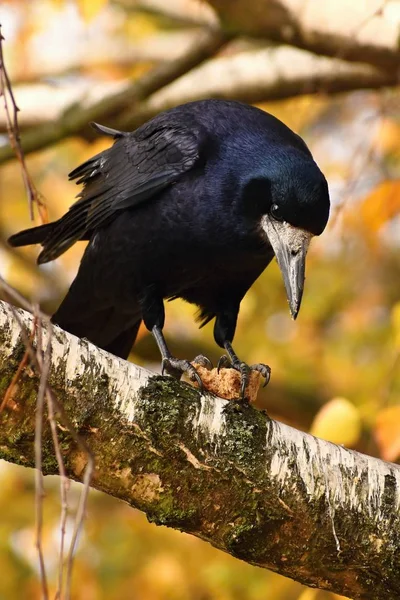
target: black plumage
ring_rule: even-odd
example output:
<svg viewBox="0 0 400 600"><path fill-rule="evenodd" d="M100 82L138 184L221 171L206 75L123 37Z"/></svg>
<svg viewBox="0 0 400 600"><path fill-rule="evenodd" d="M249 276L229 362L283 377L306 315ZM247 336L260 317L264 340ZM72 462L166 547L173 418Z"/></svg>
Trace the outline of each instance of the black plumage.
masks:
<svg viewBox="0 0 400 600"><path fill-rule="evenodd" d="M241 300L275 254L283 274L292 313L295 318L300 307L304 278L304 262L310 237L324 231L329 216L329 195L326 181L302 139L274 117L256 108L236 102L206 100L182 105L160 114L134 132L126 133L95 125L99 131L115 139L113 146L90 159L69 175L84 187L70 210L58 221L21 232L8 240L13 247L41 242L43 249L37 261L42 263L55 259L78 240L89 240L76 278L52 320L61 327L126 359L134 342L141 320L154 335L162 354L164 367L175 375L187 370L196 375L189 363L171 357L163 337L164 315L163 300L180 297L198 306L201 324L216 318L214 332L216 343L227 350L233 366L242 372L244 388L249 368L238 359L231 347ZM268 368L257 364L258 369L268 376Z"/></svg>

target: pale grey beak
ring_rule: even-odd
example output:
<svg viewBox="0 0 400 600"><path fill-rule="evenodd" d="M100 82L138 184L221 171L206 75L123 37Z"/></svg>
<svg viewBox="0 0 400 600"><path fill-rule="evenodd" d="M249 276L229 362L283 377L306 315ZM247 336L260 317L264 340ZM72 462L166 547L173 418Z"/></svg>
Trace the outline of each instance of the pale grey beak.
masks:
<svg viewBox="0 0 400 600"><path fill-rule="evenodd" d="M279 222L270 217L265 215L262 220L261 226L267 235L274 252L283 277L292 318L296 320L300 307L303 293L305 277L305 261L312 234L304 230L294 227L286 222Z"/></svg>

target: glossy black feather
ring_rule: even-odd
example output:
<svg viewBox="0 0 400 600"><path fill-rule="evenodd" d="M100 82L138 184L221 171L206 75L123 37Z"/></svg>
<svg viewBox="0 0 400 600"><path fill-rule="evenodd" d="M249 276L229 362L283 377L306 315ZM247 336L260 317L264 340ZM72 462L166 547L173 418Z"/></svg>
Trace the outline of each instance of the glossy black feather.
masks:
<svg viewBox="0 0 400 600"><path fill-rule="evenodd" d="M70 173L69 178L84 186L78 197L78 201L72 205L68 212L48 230L41 240L43 249L38 258L39 264L53 260L80 239L89 239L94 231L105 224L118 211L133 207L153 196L175 181L198 161L201 144L201 130L195 126L190 129L182 128L178 120L171 119L165 122L149 123L132 133L125 133L100 127L100 131L108 133L112 131L116 141L112 147L85 162ZM18 242L18 238L12 237L9 241L14 245ZM20 240L24 238L21 231Z"/></svg>
<svg viewBox="0 0 400 600"><path fill-rule="evenodd" d="M162 328L164 321L163 299L183 298L199 307L199 317L202 324L216 317L215 338L221 346L225 335L232 339L242 298L274 256L271 246L259 230L262 214L269 214L272 205L278 203L284 220L317 236L325 229L329 213L329 197L326 181L301 138L274 117L256 108L235 102L207 100L180 106L159 115L133 133L124 133L97 125L101 132L114 138L113 146L76 168L69 176L83 186L77 201L60 220L50 225L19 233L9 240L12 245L42 242L41 263L54 259L79 239L90 239L76 278L53 320L64 328L122 356L127 356L141 320L151 329L155 324Z"/></svg>

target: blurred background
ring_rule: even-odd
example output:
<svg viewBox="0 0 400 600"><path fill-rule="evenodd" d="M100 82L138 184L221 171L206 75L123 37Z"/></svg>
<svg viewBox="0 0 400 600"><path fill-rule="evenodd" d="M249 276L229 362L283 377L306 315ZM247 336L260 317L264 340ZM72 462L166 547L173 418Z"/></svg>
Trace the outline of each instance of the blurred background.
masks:
<svg viewBox="0 0 400 600"><path fill-rule="evenodd" d="M336 0L325 13L321 2L250 0L234 2L231 14L228 1L158 0L3 0L0 7L4 56L18 106L22 141L26 142L28 171L52 221L62 215L73 201L78 189L66 176L75 166L108 146L110 141L95 135L86 124L94 119L112 127L134 128L159 111L187 100L208 97L233 98L253 103L277 116L303 136L331 186L332 211L328 230L312 244L307 263L307 280L301 313L295 324L290 318L281 276L275 263L259 279L243 301L235 342L246 363L267 362L272 368L271 384L259 393L258 406L277 419L330 440L391 461L400 459L400 97L398 85L400 54L393 33L400 31L400 2ZM86 521L76 558L73 585L73 599L216 600L331 600L340 596L306 588L282 577L236 560L193 537L148 523L144 515L113 498L91 490ZM54 311L76 272L84 246L79 242L55 263L36 267L36 247L13 253L6 247L7 236L32 224L20 166L9 147L6 117L0 106L0 273L7 281L49 313ZM34 538L34 471L1 462L0 467L0 599L41 598ZM194 322L194 308L177 300L167 305L166 336L175 355L189 359L202 352L214 362L220 357L212 337L212 324L199 331ZM57 478L46 478L44 541L46 564L51 590L56 584L60 509ZM142 329L131 360L158 371L159 353L147 331ZM80 486L71 483L70 510L72 515ZM146 78L157 73L153 88ZM165 78L171 63L177 71ZM301 36L300 32L314 31L314 37ZM34 206L36 223L41 221Z"/></svg>

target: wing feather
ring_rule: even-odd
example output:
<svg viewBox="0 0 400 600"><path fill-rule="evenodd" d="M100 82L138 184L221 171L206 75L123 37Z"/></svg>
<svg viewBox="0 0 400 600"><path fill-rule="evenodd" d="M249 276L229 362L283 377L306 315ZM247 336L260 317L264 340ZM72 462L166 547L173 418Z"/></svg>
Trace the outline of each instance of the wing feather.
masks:
<svg viewBox="0 0 400 600"><path fill-rule="evenodd" d="M119 211L132 208L152 197L176 181L196 164L200 157L205 135L200 126L184 127L176 120L165 114L159 116L132 133L119 132L102 126L96 126L101 132L112 136L115 140L113 146L91 158L70 173L69 178L84 186L78 195L77 200L60 220L56 222L43 243L43 249L38 259L38 263L44 263L57 257L80 239L89 239L95 230L103 226Z"/></svg>

